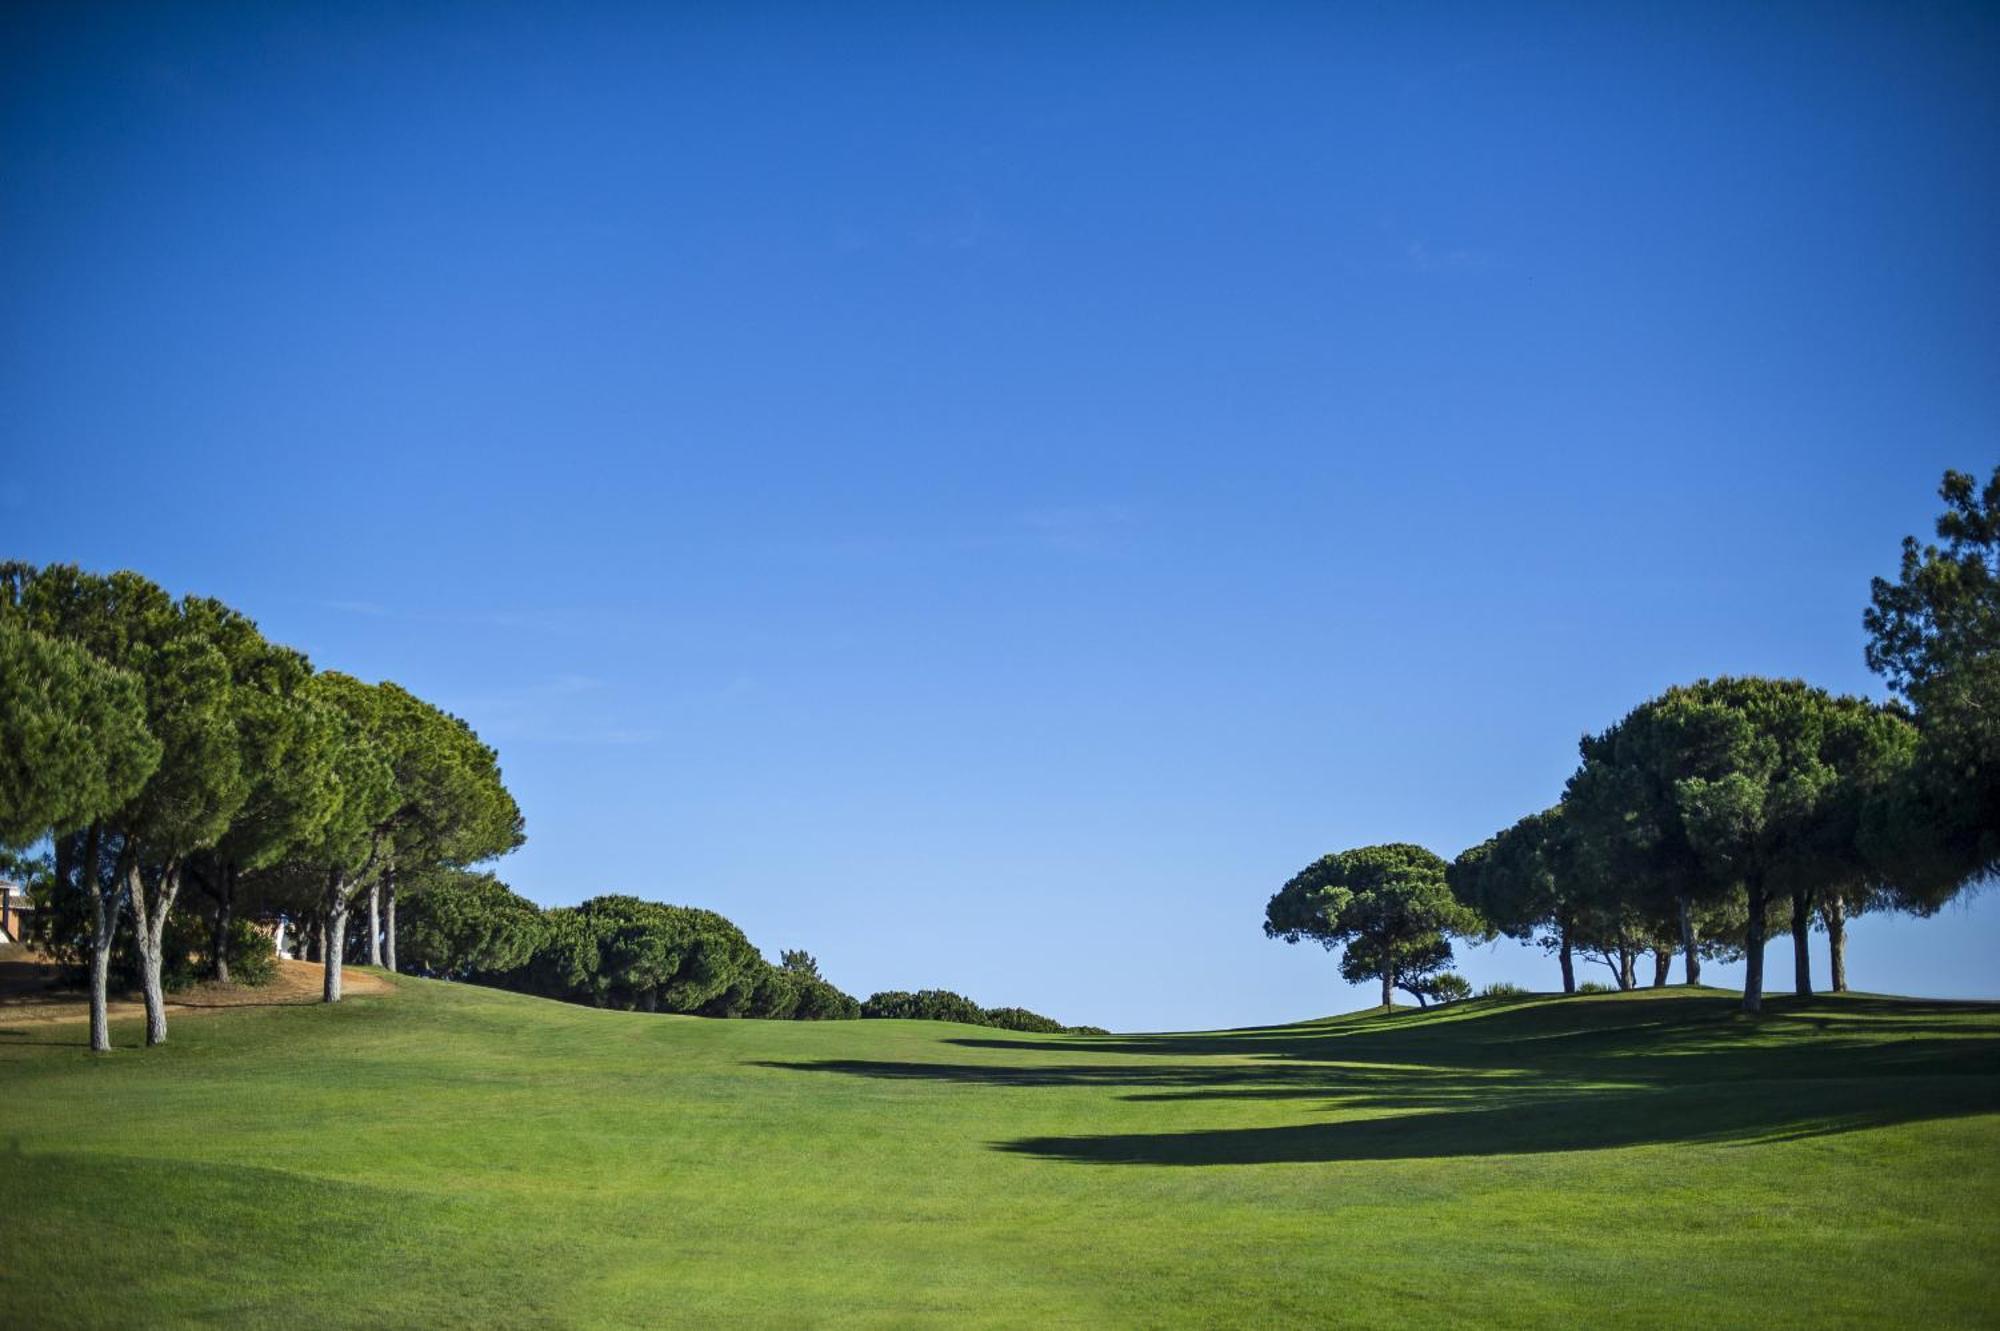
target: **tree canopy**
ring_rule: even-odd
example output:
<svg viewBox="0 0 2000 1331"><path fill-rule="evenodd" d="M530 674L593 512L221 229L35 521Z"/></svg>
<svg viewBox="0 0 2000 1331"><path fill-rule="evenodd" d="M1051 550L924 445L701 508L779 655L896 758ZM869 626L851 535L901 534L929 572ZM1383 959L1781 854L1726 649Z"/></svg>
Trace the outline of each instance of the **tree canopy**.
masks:
<svg viewBox="0 0 2000 1331"><path fill-rule="evenodd" d="M144 699L137 676L107 665L81 647L32 631L15 615L0 615L0 845L25 846L46 836L66 833L111 813L134 797L159 764L162 749L147 727Z"/></svg>
<svg viewBox="0 0 2000 1331"><path fill-rule="evenodd" d="M1322 857L1289 880L1268 902L1264 927L1267 936L1294 943L1309 938L1327 948L1346 947L1342 974L1351 980L1366 976L1380 976L1383 1006L1391 1007L1394 989L1400 986L1424 1003L1433 994L1430 984L1451 961L1450 934L1484 936L1488 926L1453 895L1447 883L1447 864L1433 852L1413 844L1393 843L1363 847Z"/></svg>
<svg viewBox="0 0 2000 1331"><path fill-rule="evenodd" d="M1920 910L1932 910L1967 884L2000 873L2000 466L1982 488L1969 474L1947 471L1939 492L1946 508L1936 522L1937 544L1904 538L1898 579L1874 578L1864 624L1868 632L1867 662L1913 706L1922 740L1906 779L1877 813L1870 838L1877 855L1891 862L1906 904Z"/></svg>

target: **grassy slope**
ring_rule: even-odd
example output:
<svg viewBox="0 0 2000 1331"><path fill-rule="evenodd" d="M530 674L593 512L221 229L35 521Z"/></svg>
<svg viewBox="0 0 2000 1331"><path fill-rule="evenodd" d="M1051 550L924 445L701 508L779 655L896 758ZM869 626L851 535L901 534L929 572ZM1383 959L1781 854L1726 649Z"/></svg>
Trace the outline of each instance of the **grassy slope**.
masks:
<svg viewBox="0 0 2000 1331"><path fill-rule="evenodd" d="M167 1049L88 1059L79 1028L0 1028L0 1318L19 1325L796 1324L1484 1323L1498 1325L1991 1323L2000 1285L2000 1008L1845 997L1744 1022L1718 993L1514 1001L1224 1034L1081 1038L1017 1036L933 1023L730 1023L592 1011L475 989L404 980L397 993L325 1009L246 1009L177 1023Z"/></svg>

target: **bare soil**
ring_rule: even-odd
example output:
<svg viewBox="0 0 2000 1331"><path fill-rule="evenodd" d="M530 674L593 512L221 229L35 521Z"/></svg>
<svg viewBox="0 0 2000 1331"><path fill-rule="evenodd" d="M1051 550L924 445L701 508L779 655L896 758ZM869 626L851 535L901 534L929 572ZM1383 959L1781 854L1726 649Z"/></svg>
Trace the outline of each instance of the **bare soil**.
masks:
<svg viewBox="0 0 2000 1331"><path fill-rule="evenodd" d="M87 1020L88 996L82 988L61 986L60 969L44 955L12 946L0 952L0 1024L17 1025ZM323 967L313 962L279 959L277 973L269 983L258 986L204 983L167 996L167 1005L177 1016L249 1006L304 1005L321 1001ZM393 988L393 981L378 973L350 966L344 972L344 992L350 995L378 994ZM115 995L109 1009L113 1019L143 1014L143 1005L137 992Z"/></svg>

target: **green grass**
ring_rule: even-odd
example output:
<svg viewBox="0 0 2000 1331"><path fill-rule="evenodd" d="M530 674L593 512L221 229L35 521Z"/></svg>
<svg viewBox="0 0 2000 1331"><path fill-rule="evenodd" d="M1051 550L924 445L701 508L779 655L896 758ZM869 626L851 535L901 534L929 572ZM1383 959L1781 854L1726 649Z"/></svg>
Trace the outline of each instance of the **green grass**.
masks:
<svg viewBox="0 0 2000 1331"><path fill-rule="evenodd" d="M2000 1305L2000 1007L1841 996L1745 1020L1715 991L1499 1001L1229 1033L1088 1038L1018 1035L940 1024L716 1021L591 1011L478 989L404 980L396 994L322 1008L246 1009L175 1022L169 1047L89 1059L75 1027L0 1027L0 1323L25 1326L1144 1325L1994 1325Z"/></svg>

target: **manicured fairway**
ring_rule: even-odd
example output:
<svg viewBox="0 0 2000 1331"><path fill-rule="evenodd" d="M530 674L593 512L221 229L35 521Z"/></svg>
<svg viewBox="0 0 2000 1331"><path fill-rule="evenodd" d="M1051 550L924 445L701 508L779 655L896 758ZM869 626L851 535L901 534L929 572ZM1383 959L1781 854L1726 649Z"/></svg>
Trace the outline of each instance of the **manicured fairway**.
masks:
<svg viewBox="0 0 2000 1331"><path fill-rule="evenodd" d="M716 1021L584 1010L492 991L402 979L394 993L327 1008L251 1008L177 1021L166 1049L143 1052L128 1021L115 1056L89 1059L78 1027L0 1025L0 1324L26 1326L1118 1325L1991 1326L2000 1318L2000 1008L1847 996L1743 1020L1719 992L1504 1001L1231 1033L1087 1038L1021 1036L933 1023Z"/></svg>

